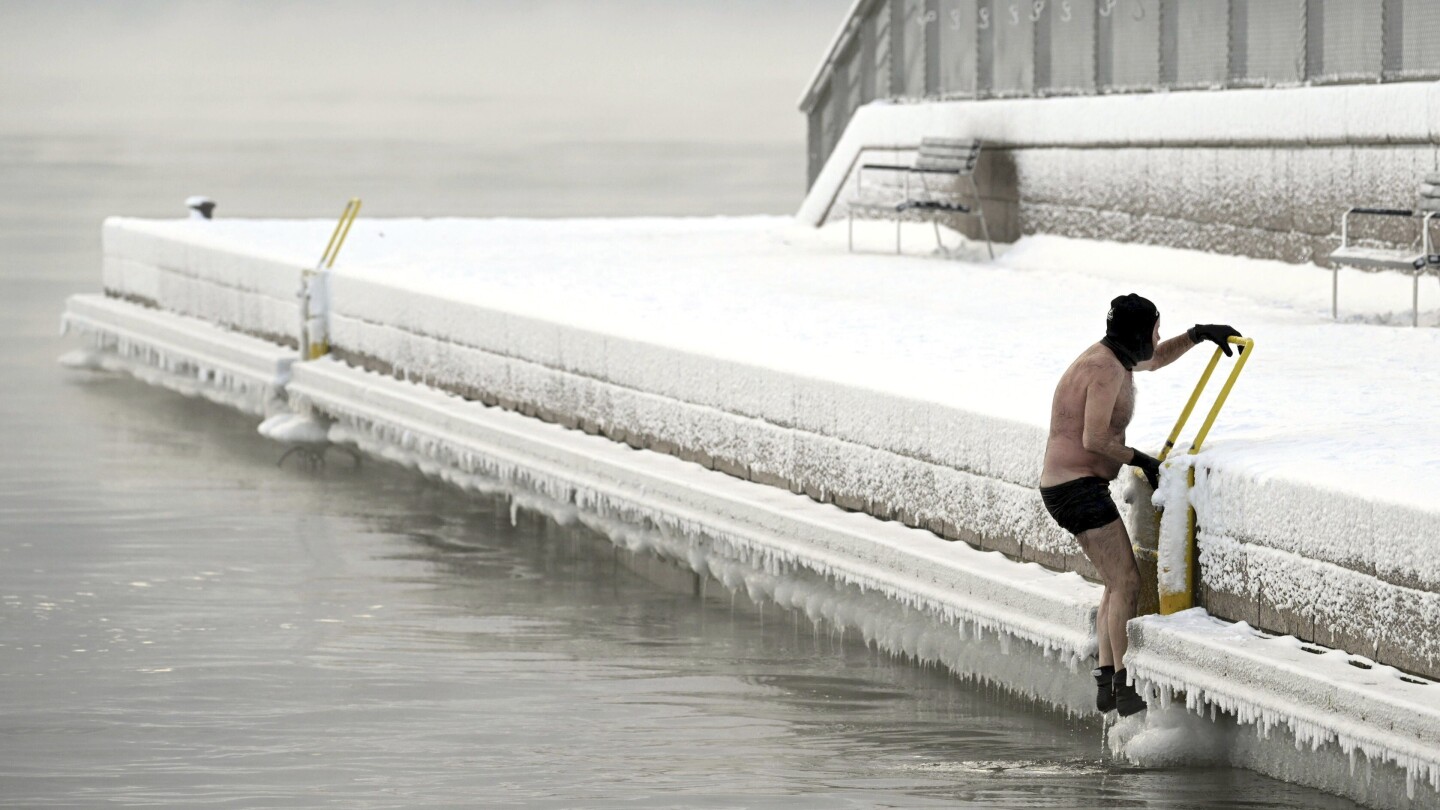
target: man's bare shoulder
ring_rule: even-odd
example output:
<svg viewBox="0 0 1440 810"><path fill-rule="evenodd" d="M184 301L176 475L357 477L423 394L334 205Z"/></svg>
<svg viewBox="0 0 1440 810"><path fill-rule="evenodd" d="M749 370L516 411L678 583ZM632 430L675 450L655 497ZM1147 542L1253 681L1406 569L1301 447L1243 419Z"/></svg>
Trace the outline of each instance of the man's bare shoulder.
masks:
<svg viewBox="0 0 1440 810"><path fill-rule="evenodd" d="M1125 369L1111 351L1098 342L1082 352L1072 365L1072 373L1083 376L1086 382L1103 384L1123 380L1125 373Z"/></svg>

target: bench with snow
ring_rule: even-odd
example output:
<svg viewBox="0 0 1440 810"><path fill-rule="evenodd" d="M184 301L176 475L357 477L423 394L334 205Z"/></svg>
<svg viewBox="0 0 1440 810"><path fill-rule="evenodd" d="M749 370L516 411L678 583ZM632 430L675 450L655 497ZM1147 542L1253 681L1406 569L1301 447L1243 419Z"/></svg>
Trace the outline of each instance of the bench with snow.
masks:
<svg viewBox="0 0 1440 810"><path fill-rule="evenodd" d="M1338 271L1342 265L1365 271L1398 271L1412 275L1412 325L1418 326L1418 289L1420 276L1440 271L1440 255L1436 254L1430 228L1431 222L1440 212L1440 174L1427 176L1421 187L1416 209L1356 207L1348 208L1341 217L1341 245L1328 256L1332 265L1332 318L1338 318ZM1355 215L1412 220L1418 231L1410 245L1402 249L1379 247L1351 242L1350 219Z"/></svg>
<svg viewBox="0 0 1440 810"><path fill-rule="evenodd" d="M927 137L922 139L915 162L907 165L867 163L860 165L856 172L856 193L849 206L849 249L853 251L853 225L856 212L884 216L894 216L896 224L896 253L901 252L901 225L905 215L911 213L930 217L940 248L944 247L939 228L939 218L956 214L978 217L990 257L994 258L993 248L974 176L981 149L980 140ZM898 200L892 196L876 196L876 189L864 187L865 171L897 173L902 177L901 195ZM913 191L911 177L918 178L919 188ZM954 181L946 184L930 182L941 178ZM893 192L894 185L880 187Z"/></svg>

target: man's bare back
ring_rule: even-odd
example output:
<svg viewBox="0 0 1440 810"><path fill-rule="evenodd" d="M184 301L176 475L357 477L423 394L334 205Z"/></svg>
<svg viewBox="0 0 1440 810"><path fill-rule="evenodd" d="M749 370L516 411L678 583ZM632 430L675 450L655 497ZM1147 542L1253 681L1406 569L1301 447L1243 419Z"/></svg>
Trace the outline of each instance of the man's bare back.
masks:
<svg viewBox="0 0 1440 810"><path fill-rule="evenodd" d="M1136 460L1133 449L1126 445L1126 430L1134 414L1135 390L1132 370L1102 341L1089 346L1068 368L1057 385L1052 401L1052 417L1041 476L1041 487L1049 487L1086 477L1114 480L1122 466ZM1187 332L1160 342L1158 316L1148 337L1154 353L1133 365L1133 371L1152 371L1169 365L1195 345L1196 341Z"/></svg>
<svg viewBox="0 0 1440 810"><path fill-rule="evenodd" d="M1110 397L1111 409L1107 423L1109 436L1121 446L1125 446L1126 430L1134 412L1135 392L1132 372L1126 370L1111 351L1098 342L1084 351L1068 368L1057 385L1052 402L1052 415L1040 485L1046 487L1089 476L1113 480L1125 462L1091 449L1101 437L1092 436L1087 447L1085 432L1087 404L1092 389L1099 397Z"/></svg>

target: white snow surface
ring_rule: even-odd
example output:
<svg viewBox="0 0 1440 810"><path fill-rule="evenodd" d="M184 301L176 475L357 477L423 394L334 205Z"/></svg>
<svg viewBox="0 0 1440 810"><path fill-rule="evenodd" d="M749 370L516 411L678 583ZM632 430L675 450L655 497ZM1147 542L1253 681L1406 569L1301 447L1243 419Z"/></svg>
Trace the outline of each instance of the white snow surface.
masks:
<svg viewBox="0 0 1440 810"><path fill-rule="evenodd" d="M472 345L513 325L480 318L476 312L493 310L585 332L884 393L1045 430L1054 383L1074 356L1101 334L1110 297L1135 290L1158 302L1164 338L1198 322L1229 322L1257 340L1257 354L1238 384L1202 456L1207 466L1255 481L1279 481L1440 516L1440 398L1440 332L1356 322L1408 307L1408 279L1351 273L1340 325L1327 318L1329 273L1315 268L1168 249L1041 237L1025 238L993 265L844 252L842 228L807 229L784 217L591 220L359 220L334 271L335 312L362 318L386 317L385 325ZM267 265L305 266L332 226L327 221L109 221L110 228L143 232L173 243L261 257ZM1129 436L1136 446L1158 447L1210 353L1204 345L1160 373L1136 375L1140 402ZM515 346L563 368L587 365L590 346ZM1434 322L1440 287L1426 278L1421 306ZM362 302L360 285L360 281L387 300Z"/></svg>
<svg viewBox="0 0 1440 810"><path fill-rule="evenodd" d="M1183 693L1186 707L1200 713L1222 710L1243 725L1254 725L1263 738L1279 726L1300 746L1314 750L1333 744L1345 755L1360 754L1367 760L1388 763L1407 773L1407 791L1413 799L1418 783L1431 801L1440 787L1440 683L1410 676L1366 658L1302 642L1290 636L1271 636L1254 630L1244 622L1221 622L1197 608L1168 616L1149 615L1130 622L1131 647L1126 656L1129 672L1142 682L1160 688L1162 713L1175 693ZM1139 741L1131 757L1161 761L1168 755L1163 733L1111 741L1121 750ZM1158 712L1146 724L1156 728L1178 724ZM1200 736L1203 750L1225 750Z"/></svg>

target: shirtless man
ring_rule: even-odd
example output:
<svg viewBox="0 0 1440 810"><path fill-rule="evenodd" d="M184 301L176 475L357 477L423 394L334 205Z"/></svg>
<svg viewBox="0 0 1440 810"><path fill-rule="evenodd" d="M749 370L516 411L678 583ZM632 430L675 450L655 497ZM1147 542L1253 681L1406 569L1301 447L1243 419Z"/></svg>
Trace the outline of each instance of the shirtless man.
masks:
<svg viewBox="0 0 1440 810"><path fill-rule="evenodd" d="M1135 401L1133 370L1150 371L1169 365L1202 340L1216 342L1230 356L1229 337L1240 334L1229 325L1196 325L1181 335L1159 342L1159 313L1152 302L1133 293L1113 299L1107 319L1106 337L1086 349L1064 373L1053 396L1051 425L1040 483L1045 506L1060 526L1073 534L1105 584L1096 619L1099 667L1093 672L1097 685L1097 708L1103 713L1115 708L1123 717L1142 711L1146 704L1125 675L1124 656L1127 646L1126 623L1136 615L1140 579L1127 530L1109 493L1109 485L1126 463L1142 470L1152 487L1157 486L1160 464L1155 458L1124 444Z"/></svg>

